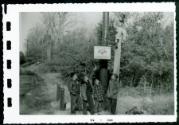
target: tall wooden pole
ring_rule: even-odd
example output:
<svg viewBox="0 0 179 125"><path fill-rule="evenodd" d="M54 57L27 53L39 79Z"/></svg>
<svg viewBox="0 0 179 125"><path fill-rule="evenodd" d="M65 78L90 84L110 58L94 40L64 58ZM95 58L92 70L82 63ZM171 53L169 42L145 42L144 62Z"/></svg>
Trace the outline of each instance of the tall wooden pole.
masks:
<svg viewBox="0 0 179 125"><path fill-rule="evenodd" d="M126 32L126 31L123 26L124 22L124 17L122 18L123 22L122 20L121 25L116 25L117 31L116 38L115 43L116 41L116 47L117 47L114 52L114 61L113 74L119 75L120 73L120 65L121 51L121 45L126 38L127 33Z"/></svg>
<svg viewBox="0 0 179 125"><path fill-rule="evenodd" d="M106 60L100 60L100 67L99 78L104 89L104 102L103 107L104 105L104 110L108 109L107 108L107 104L106 106L107 103L106 100L107 100L105 96L107 91L109 80L109 75L107 67L108 67L108 61ZM103 46L107 46L108 44L107 36L108 32L109 20L109 12L103 12L103 18L102 33L102 44Z"/></svg>
<svg viewBox="0 0 179 125"><path fill-rule="evenodd" d="M103 37L102 35L103 39L102 37L103 42L101 43L104 45L108 45L107 36L108 32L109 20L109 12L103 12Z"/></svg>

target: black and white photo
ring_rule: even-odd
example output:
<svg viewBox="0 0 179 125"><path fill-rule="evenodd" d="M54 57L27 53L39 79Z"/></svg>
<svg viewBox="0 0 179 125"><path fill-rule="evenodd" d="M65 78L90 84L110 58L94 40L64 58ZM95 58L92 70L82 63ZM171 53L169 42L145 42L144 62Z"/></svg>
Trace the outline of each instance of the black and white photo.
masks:
<svg viewBox="0 0 179 125"><path fill-rule="evenodd" d="M156 9L159 4L153 4L150 10L147 4L145 10L139 10L140 6L134 3L130 10L130 3L123 6L123 4L109 4L109 8L106 8L108 4L104 4L104 9L99 9L96 4L72 5L54 5L54 9L50 10L52 5L39 5L39 7L47 8L44 10L34 5L30 7L26 5L27 9L22 5L22 11L17 11L18 18L14 21L18 23L18 33L12 28L12 36L18 40L17 49L13 47L16 44L12 42L12 52L15 51L14 57L19 59L18 61L12 60L12 71L16 72L14 76L18 76L16 80L12 78L12 81L18 81L13 89L12 99L12 108L14 111L14 115L18 116L22 123L26 123L27 118L30 117L39 123L48 121L58 123L61 119L64 123L73 121L80 122L110 122L123 121L128 122L149 121L169 121L173 121L176 117L176 51L175 16L174 5L171 3L166 5L170 5L171 10L166 8ZM6 111L12 112L9 107ZM9 13L14 13L10 9ZM164 8L165 4L161 4ZM19 34L16 37L15 33ZM7 93L10 91L6 89ZM12 26L16 25L12 23Z"/></svg>

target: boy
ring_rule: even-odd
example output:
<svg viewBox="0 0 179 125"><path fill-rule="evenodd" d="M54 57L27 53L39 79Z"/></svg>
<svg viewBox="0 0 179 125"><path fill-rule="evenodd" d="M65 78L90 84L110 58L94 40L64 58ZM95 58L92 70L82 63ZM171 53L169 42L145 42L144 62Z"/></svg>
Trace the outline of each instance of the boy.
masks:
<svg viewBox="0 0 179 125"><path fill-rule="evenodd" d="M70 84L70 88L71 102L71 114L75 114L77 106L79 109L78 104L78 103L80 99L80 84L78 80L78 77L76 73L72 74L72 83Z"/></svg>
<svg viewBox="0 0 179 125"><path fill-rule="evenodd" d="M81 87L80 87L80 96L81 96L82 102L83 103L83 108L82 108L83 109L83 114L87 114L87 95L86 95L86 89L87 89L87 86L86 86L86 81L84 80L84 78L82 79L82 81L81 81ZM84 77L84 76L83 76Z"/></svg>
<svg viewBox="0 0 179 125"><path fill-rule="evenodd" d="M111 77L110 81L109 82L108 90L107 91L107 95L109 102L109 109L111 113L111 114L115 114L116 110L117 99L118 89L118 85L119 87L117 79L119 77L115 74L114 73Z"/></svg>
<svg viewBox="0 0 179 125"><path fill-rule="evenodd" d="M94 92L93 90L95 105L95 113L98 113L102 111L103 96L103 88L99 80L96 78L94 84Z"/></svg>
<svg viewBox="0 0 179 125"><path fill-rule="evenodd" d="M81 93L82 91L83 105L83 114L87 114L87 108L89 110L91 114L94 114L94 104L92 95L93 93L93 87L87 76L88 75L84 75L83 84L82 82L82 86L81 89L82 87ZM87 106L88 103L88 108Z"/></svg>

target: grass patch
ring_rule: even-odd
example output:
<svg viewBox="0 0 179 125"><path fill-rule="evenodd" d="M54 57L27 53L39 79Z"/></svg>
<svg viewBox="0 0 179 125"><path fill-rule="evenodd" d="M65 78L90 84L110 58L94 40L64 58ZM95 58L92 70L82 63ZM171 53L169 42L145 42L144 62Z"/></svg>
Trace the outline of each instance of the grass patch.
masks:
<svg viewBox="0 0 179 125"><path fill-rule="evenodd" d="M143 114L162 115L170 115L174 114L174 94L172 93L165 93L158 95L160 94L155 94L150 96L148 95L143 95L143 97L139 91L137 91L137 88L131 88L127 87L125 88L121 88L119 91L118 96L118 100L116 110L117 114L125 114L130 110L135 107L137 107L137 111L138 110L143 112Z"/></svg>

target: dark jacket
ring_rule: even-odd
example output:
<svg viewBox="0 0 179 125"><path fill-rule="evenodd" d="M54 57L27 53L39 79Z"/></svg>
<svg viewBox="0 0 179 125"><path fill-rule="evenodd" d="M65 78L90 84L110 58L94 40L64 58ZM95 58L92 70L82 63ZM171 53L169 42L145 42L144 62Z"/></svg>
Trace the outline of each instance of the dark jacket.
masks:
<svg viewBox="0 0 179 125"><path fill-rule="evenodd" d="M92 72L92 85L94 85L94 81L96 78L99 79L99 69L95 70Z"/></svg>
<svg viewBox="0 0 179 125"><path fill-rule="evenodd" d="M93 86L89 80L86 82L86 93L88 94L92 94L93 92Z"/></svg>
<svg viewBox="0 0 179 125"><path fill-rule="evenodd" d="M74 82L73 80L70 86L70 94L75 95L81 94L80 93L80 85L79 81L75 80Z"/></svg>

